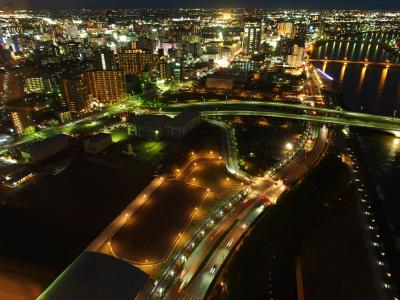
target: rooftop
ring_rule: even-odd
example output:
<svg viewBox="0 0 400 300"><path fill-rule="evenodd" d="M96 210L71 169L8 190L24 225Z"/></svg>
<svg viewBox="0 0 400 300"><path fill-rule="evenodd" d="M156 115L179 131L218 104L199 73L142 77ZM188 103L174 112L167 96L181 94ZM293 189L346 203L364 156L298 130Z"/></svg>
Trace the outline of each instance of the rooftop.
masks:
<svg viewBox="0 0 400 300"><path fill-rule="evenodd" d="M95 252L84 252L38 297L38 300L85 300L89 299L104 300L112 299L115 300L133 300L145 283L148 277L147 274L125 261L115 258L111 256Z"/></svg>

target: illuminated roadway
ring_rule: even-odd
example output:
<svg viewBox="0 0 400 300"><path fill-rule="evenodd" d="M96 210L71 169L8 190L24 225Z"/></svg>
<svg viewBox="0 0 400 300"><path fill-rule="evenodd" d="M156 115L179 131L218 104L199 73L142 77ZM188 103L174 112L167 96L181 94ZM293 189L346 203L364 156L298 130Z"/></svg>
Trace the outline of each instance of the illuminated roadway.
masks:
<svg viewBox="0 0 400 300"><path fill-rule="evenodd" d="M304 176L320 159L326 148L328 137L328 129L324 126L319 129L314 126L312 135L315 140L310 153L306 154L301 150L294 158L276 173L269 173L263 178L253 179L253 193L260 197L256 199L244 201L221 223L214 229L209 234L200 244L196 250L188 257L183 270L179 273L178 278L166 292L166 299L180 299L193 300L204 299L213 282L231 251L235 248L236 243L239 242L249 227L264 210L266 206L276 202L286 189L285 183L289 185L295 182ZM218 106L215 111L202 111L202 116L206 116L230 114L245 114L249 113L259 115L261 110L248 112L240 111L218 111ZM229 129L226 125L221 127L223 127L230 137ZM214 121L220 126L221 122ZM285 181L281 181L282 177Z"/></svg>
<svg viewBox="0 0 400 300"><path fill-rule="evenodd" d="M257 179L254 189L257 194L267 195L267 200L262 197L242 204L213 231L210 234L186 262L186 267L172 287L167 295L166 299L182 299L191 300L204 299L212 283L231 251L235 248L235 244L239 241L246 232L248 228L264 210L270 204L276 202L286 189L282 181L276 182L267 178ZM312 166L318 162L326 148L328 137L328 131L326 127L321 127L316 135L314 127L314 137L317 136L312 151L306 156L299 154L285 167L274 176L280 178L289 177L290 182L295 182L304 176ZM221 237L219 244L215 245L219 237ZM214 267L216 269L214 273L209 272Z"/></svg>
<svg viewBox="0 0 400 300"><path fill-rule="evenodd" d="M351 112L346 112L337 110L320 108L313 108L302 105L277 103L253 102L216 102L212 103L200 103L187 105L185 104L171 105L168 109L168 113L177 113L184 108L190 107L194 110L199 111L203 117L238 115L251 115L303 120L326 123L378 129L388 131L400 131L400 119L391 117L371 115L367 114ZM264 108L269 106L291 108L295 108L324 113L336 114L344 117L337 117L322 115L270 110Z"/></svg>
<svg viewBox="0 0 400 300"><path fill-rule="evenodd" d="M200 111L203 116L227 115L236 113L246 115L258 115L284 118L305 120L344 125L372 128L389 131L400 131L400 119L392 117L353 112L331 109L320 107L313 107L301 104L294 104L278 102L254 101L216 101L214 102L202 102L186 104L171 104L165 111L172 114L180 111L186 108L194 109ZM0 154L6 151L10 148L20 146L44 139L61 133L68 134L76 127L99 121L109 116L116 115L123 112L129 112L134 111L138 113L160 113L157 111L151 111L141 107L137 101L128 101L111 106L100 112L95 112L90 115L69 123L61 127L50 127L39 131L33 134L19 137L7 142L2 143L0 147ZM289 109L298 109L298 112L266 111L261 110L268 107L276 109L286 108ZM304 110L324 114L330 114L331 116L322 115L304 114Z"/></svg>
<svg viewBox="0 0 400 300"><path fill-rule="evenodd" d="M312 107L308 105L277 102L255 101L216 101L214 102L202 102L187 104L173 104L168 107L166 111L180 110L189 108L200 111L207 111L217 113L216 109L220 110L226 108L234 109L235 108L249 111L253 110L258 112L259 109L271 107L274 108L282 108L304 110L335 115L341 117L333 117L336 119L343 121L343 123L350 119L355 119L367 122L372 121L379 123L389 124L400 128L400 118L396 118L387 116L376 115L333 109L321 107ZM298 113L291 113L291 115L298 115ZM352 124L343 124L347 126Z"/></svg>

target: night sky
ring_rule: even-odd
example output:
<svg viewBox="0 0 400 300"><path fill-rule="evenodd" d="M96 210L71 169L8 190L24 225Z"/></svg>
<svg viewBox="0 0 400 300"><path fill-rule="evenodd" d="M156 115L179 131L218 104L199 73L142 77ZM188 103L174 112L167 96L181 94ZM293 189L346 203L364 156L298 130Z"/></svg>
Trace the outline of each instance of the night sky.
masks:
<svg viewBox="0 0 400 300"><path fill-rule="evenodd" d="M148 7L166 7L170 8L199 7L241 7L256 8L254 7L275 8L281 7L284 8L353 8L376 9L400 9L400 0L246 0L169 0L80 0L0 0L0 4L5 3L14 8L28 8L32 9L43 8L78 8L82 7L89 8L125 8Z"/></svg>

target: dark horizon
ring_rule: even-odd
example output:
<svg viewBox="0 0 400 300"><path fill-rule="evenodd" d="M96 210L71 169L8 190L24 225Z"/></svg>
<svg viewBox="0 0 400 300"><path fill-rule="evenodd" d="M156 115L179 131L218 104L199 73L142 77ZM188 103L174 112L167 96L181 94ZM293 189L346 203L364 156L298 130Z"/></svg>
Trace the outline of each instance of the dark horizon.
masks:
<svg viewBox="0 0 400 300"><path fill-rule="evenodd" d="M339 0L334 2L321 0L321 1L314 0L308 1L280 0L273 0L267 3L261 0L245 1L241 0L219 1L206 0L200 1L192 1L189 5L186 1L178 0L170 0L167 5L163 0L150 0L145 2L145 5L137 3L128 3L124 0L116 0L112 2L105 0L90 0L86 1L72 0L64 2L56 2L49 0L4 0L0 2L0 6L6 6L13 9L71 9L78 8L106 9L104 8L115 9L154 8L152 9L163 8L240 8L280 9L347 9L370 10L385 10L400 9L400 1L396 3L387 0L383 1L375 0L364 1L360 0Z"/></svg>

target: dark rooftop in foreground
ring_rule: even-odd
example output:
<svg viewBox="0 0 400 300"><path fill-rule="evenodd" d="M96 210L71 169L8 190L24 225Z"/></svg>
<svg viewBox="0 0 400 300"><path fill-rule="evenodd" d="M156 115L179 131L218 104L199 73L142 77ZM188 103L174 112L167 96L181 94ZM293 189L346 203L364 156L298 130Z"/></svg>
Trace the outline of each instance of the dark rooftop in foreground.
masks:
<svg viewBox="0 0 400 300"><path fill-rule="evenodd" d="M124 261L111 256L95 252L83 252L38 298L38 300L86 300L90 299L103 300L131 300L135 298L146 282L148 275L132 265Z"/></svg>

